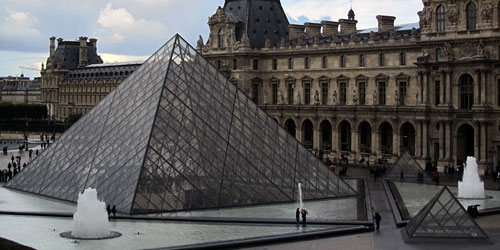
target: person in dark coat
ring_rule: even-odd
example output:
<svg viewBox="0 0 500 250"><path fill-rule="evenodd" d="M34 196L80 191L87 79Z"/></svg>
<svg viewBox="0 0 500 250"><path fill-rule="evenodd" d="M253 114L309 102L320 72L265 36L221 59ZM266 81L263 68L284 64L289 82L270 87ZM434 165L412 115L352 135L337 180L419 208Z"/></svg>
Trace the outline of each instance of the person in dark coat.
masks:
<svg viewBox="0 0 500 250"><path fill-rule="evenodd" d="M381 218L380 214L377 212L376 211L374 218L376 225L376 230L379 230Z"/></svg>
<svg viewBox="0 0 500 250"><path fill-rule="evenodd" d="M400 181L403 182L404 182L404 174L403 170L401 170L400 175Z"/></svg>
<svg viewBox="0 0 500 250"><path fill-rule="evenodd" d="M299 208L297 208L296 213L296 220L297 226L300 222L300 212Z"/></svg>
<svg viewBox="0 0 500 250"><path fill-rule="evenodd" d="M108 204L106 209L108 216L109 217L111 213L111 209L110 204Z"/></svg>
<svg viewBox="0 0 500 250"><path fill-rule="evenodd" d="M303 208L301 212L302 216L302 224L305 225L306 225L306 221L307 211L304 209Z"/></svg>
<svg viewBox="0 0 500 250"><path fill-rule="evenodd" d="M111 212L113 213L113 217L116 217L116 205L113 205Z"/></svg>

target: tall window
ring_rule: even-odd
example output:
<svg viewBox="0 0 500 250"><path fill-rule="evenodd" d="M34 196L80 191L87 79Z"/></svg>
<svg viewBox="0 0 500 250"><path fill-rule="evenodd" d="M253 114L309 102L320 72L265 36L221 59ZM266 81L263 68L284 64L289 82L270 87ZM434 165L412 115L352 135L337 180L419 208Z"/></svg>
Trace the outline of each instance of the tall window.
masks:
<svg viewBox="0 0 500 250"><path fill-rule="evenodd" d="M310 67L310 57L305 57L304 63L304 67L305 69L309 69Z"/></svg>
<svg viewBox="0 0 500 250"><path fill-rule="evenodd" d="M222 66L222 64L220 60L218 60L217 63L217 69L219 69L220 70Z"/></svg>
<svg viewBox="0 0 500 250"><path fill-rule="evenodd" d="M407 89L407 83L406 81L403 81L399 82L399 104L402 106L406 105Z"/></svg>
<svg viewBox="0 0 500 250"><path fill-rule="evenodd" d="M293 83L289 83L287 84L288 90L288 104L292 104L294 103L293 99L294 101L294 85Z"/></svg>
<svg viewBox="0 0 500 250"><path fill-rule="evenodd" d="M435 51L435 56L437 62L442 55L442 51L441 48L437 48Z"/></svg>
<svg viewBox="0 0 500 250"><path fill-rule="evenodd" d="M321 83L322 93L322 100L321 100L323 105L327 105L328 101L328 82L323 82Z"/></svg>
<svg viewBox="0 0 500 250"><path fill-rule="evenodd" d="M440 80L436 80L435 83L435 105L439 105L440 103L440 93L441 95L440 86Z"/></svg>
<svg viewBox="0 0 500 250"><path fill-rule="evenodd" d="M311 100L310 101L311 89L311 84L309 83L305 83L304 86L304 104L309 105Z"/></svg>
<svg viewBox="0 0 500 250"><path fill-rule="evenodd" d="M288 61L288 69L293 69L294 65L293 64L293 58L289 58Z"/></svg>
<svg viewBox="0 0 500 250"><path fill-rule="evenodd" d="M437 27L437 31L440 32L444 32L445 30L445 9L443 5L439 5L436 12L437 18L436 17Z"/></svg>
<svg viewBox="0 0 500 250"><path fill-rule="evenodd" d="M366 83L364 82L359 82L358 86L359 90L359 104L361 105L365 105L366 103Z"/></svg>
<svg viewBox="0 0 500 250"><path fill-rule="evenodd" d="M471 109L474 101L473 94L474 96L474 81L472 77L470 75L466 74L461 77L460 82L460 89L461 105L460 103L461 109Z"/></svg>
<svg viewBox="0 0 500 250"><path fill-rule="evenodd" d="M233 59L233 70L237 70L237 59Z"/></svg>
<svg viewBox="0 0 500 250"><path fill-rule="evenodd" d="M272 68L273 70L277 70L278 66L278 64L277 59L273 59L272 62Z"/></svg>
<svg viewBox="0 0 500 250"><path fill-rule="evenodd" d="M471 2L467 5L466 9L467 19L467 29L470 30L475 30L476 28L477 20L476 5L472 2Z"/></svg>
<svg viewBox="0 0 500 250"><path fill-rule="evenodd" d="M345 105L347 100L347 84L346 82L342 82L341 84L340 82L340 103L341 105Z"/></svg>
<svg viewBox="0 0 500 250"><path fill-rule="evenodd" d="M328 68L328 60L327 56L323 56L322 59L322 68Z"/></svg>
<svg viewBox="0 0 500 250"><path fill-rule="evenodd" d="M273 82L272 85L272 104L277 104L278 102L278 84L275 82Z"/></svg>
<svg viewBox="0 0 500 250"><path fill-rule="evenodd" d="M379 87L379 102L378 100L379 105L385 105L386 103L386 82L380 82L378 83Z"/></svg>
<svg viewBox="0 0 500 250"><path fill-rule="evenodd" d="M224 30L222 29L220 29L218 33L218 48L224 48Z"/></svg>
<svg viewBox="0 0 500 250"><path fill-rule="evenodd" d="M259 68L259 63L257 59L254 59L253 62L253 70L258 70Z"/></svg>
<svg viewBox="0 0 500 250"><path fill-rule="evenodd" d="M406 54L405 52L401 52L400 55L400 65L406 65Z"/></svg>
<svg viewBox="0 0 500 250"><path fill-rule="evenodd" d="M380 55L379 53L379 66L385 66L385 56L382 52Z"/></svg>
<svg viewBox="0 0 500 250"><path fill-rule="evenodd" d="M359 57L359 67L365 67L365 56L364 54L360 54Z"/></svg>
<svg viewBox="0 0 500 250"><path fill-rule="evenodd" d="M259 96L259 82L256 81L252 83L252 101L257 104L258 104Z"/></svg>
<svg viewBox="0 0 500 250"><path fill-rule="evenodd" d="M342 68L346 67L346 59L345 55L341 55L340 58L340 67Z"/></svg>

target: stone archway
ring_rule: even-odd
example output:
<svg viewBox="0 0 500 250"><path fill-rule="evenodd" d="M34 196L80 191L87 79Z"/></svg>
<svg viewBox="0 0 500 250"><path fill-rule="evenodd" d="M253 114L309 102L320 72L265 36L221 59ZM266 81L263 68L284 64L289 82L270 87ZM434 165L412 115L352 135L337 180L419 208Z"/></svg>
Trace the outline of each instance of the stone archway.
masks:
<svg viewBox="0 0 500 250"><path fill-rule="evenodd" d="M359 134L360 132L359 141L360 149L361 153L371 153L372 149L372 130L371 125L367 122L365 121L359 124Z"/></svg>
<svg viewBox="0 0 500 250"><path fill-rule="evenodd" d="M285 128L287 132L295 138L296 138L296 125L294 121L295 120L289 119L285 122Z"/></svg>
<svg viewBox="0 0 500 250"><path fill-rule="evenodd" d="M323 150L331 150L332 148L332 127L331 123L327 120L325 120L321 122L320 129L320 137L321 135L320 144L321 142L320 148Z"/></svg>
<svg viewBox="0 0 500 250"><path fill-rule="evenodd" d="M415 132L415 128L410 122L406 122L401 126L400 133L400 138L401 152L404 152L405 150L409 150L413 156L414 154L415 156Z"/></svg>
<svg viewBox="0 0 500 250"><path fill-rule="evenodd" d="M314 128L313 124L310 120L306 119L302 124L302 132L303 130L302 142L305 147L309 149L312 149L314 144Z"/></svg>
<svg viewBox="0 0 500 250"><path fill-rule="evenodd" d="M390 123L386 122L384 122L380 125L379 129L380 137L380 149L382 154L392 154L393 150L393 129Z"/></svg>
<svg viewBox="0 0 500 250"><path fill-rule="evenodd" d="M474 156L474 145L475 137L474 133L475 133L474 129L471 125L467 124L462 124L459 128L457 132L457 151L456 153L457 165L461 165L466 159L469 156Z"/></svg>
<svg viewBox="0 0 500 250"><path fill-rule="evenodd" d="M351 151L351 126L349 122L348 121L344 121L340 123L339 127L339 131L340 141L339 139L340 145L340 150L343 151L347 151L347 152Z"/></svg>

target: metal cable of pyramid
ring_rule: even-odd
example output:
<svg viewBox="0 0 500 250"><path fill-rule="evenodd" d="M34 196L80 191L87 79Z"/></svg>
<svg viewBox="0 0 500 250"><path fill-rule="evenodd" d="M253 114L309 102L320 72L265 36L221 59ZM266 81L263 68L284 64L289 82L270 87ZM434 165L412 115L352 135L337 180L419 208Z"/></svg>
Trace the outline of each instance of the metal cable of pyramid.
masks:
<svg viewBox="0 0 500 250"><path fill-rule="evenodd" d="M453 240L460 239L473 239L486 240L488 237L484 231L477 224L447 187L442 188L406 226L402 232L406 241L417 241L420 239L430 239L435 238L444 239L448 238Z"/></svg>
<svg viewBox="0 0 500 250"><path fill-rule="evenodd" d="M6 187L63 200L76 202L78 193L89 187L96 188L101 199L108 204L116 205L118 212L130 214L143 214L164 212L242 206L297 201L297 185L301 182L304 200L353 196L358 194L351 186L333 173L244 94L221 74L179 35L175 35L140 67L68 130L26 168L8 183Z"/></svg>

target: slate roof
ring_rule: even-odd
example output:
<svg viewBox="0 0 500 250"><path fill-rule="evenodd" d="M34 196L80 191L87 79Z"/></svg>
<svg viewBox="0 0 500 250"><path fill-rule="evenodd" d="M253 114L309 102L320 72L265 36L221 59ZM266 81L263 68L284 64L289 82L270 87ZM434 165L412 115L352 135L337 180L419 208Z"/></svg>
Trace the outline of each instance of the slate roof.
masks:
<svg viewBox="0 0 500 250"><path fill-rule="evenodd" d="M79 81L84 80L117 79L122 79L122 80L126 78L142 65L143 61L135 61L133 62L111 63L90 65L86 67L82 68L78 68L71 71L66 74L64 80L62 84L74 83L74 80L77 80L82 83L86 83L86 81Z"/></svg>
<svg viewBox="0 0 500 250"><path fill-rule="evenodd" d="M260 48L265 47L265 42L268 38L272 44L279 44L282 38L288 39L288 20L282 7L279 0L226 0L224 7L225 13L234 15L239 20L243 20L236 26L236 39L240 40L244 32L246 32L250 41L251 47Z"/></svg>
<svg viewBox="0 0 500 250"><path fill-rule="evenodd" d="M79 63L79 55L80 41L60 41L55 52L55 57L56 63L59 68L65 69L69 69L69 70L77 68ZM91 42L87 42L88 47L87 52L88 64L97 64L103 62L101 58L97 55L96 50Z"/></svg>

